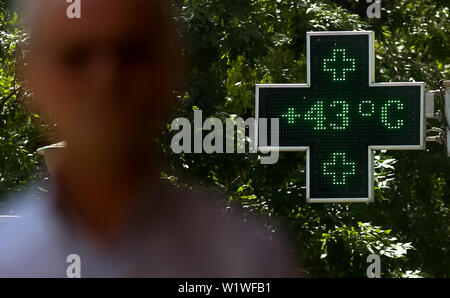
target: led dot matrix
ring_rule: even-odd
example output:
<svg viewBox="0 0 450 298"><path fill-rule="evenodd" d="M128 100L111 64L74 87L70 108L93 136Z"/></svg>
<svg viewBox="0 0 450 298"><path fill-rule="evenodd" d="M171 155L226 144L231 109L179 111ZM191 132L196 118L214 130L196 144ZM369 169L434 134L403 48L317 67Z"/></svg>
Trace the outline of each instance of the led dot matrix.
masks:
<svg viewBox="0 0 450 298"><path fill-rule="evenodd" d="M381 115L382 122L388 127L388 129L394 130L399 129L403 126L404 120L402 119L398 119L396 124L392 124L392 121L389 120L390 117L388 117L389 107L395 105L399 111L402 111L404 108L403 102L399 100L388 100L383 106L382 108Z"/></svg>
<svg viewBox="0 0 450 298"><path fill-rule="evenodd" d="M404 150L424 148L424 121L423 103L424 83L411 82L397 83L374 83L373 77L374 63L374 34L370 31L350 32L307 32L307 84L259 84L256 89L256 118L279 118L279 150L284 151L307 151L306 186L306 194L308 202L367 202L373 200L373 150L386 149ZM267 139L271 138L269 124Z"/></svg>
<svg viewBox="0 0 450 298"><path fill-rule="evenodd" d="M332 72L333 76L333 81L346 81L346 72L351 72L355 71L356 67L356 60L352 58L347 58L346 53L346 49L340 48L332 48L332 58L323 59L323 70L326 72Z"/></svg>
<svg viewBox="0 0 450 298"><path fill-rule="evenodd" d="M335 185L345 185L347 176L355 174L355 169L356 167L354 162L350 162L346 160L346 153L341 152L337 153L333 153L331 162L327 162L323 164L323 171L324 175L331 176L332 178L332 183Z"/></svg>
<svg viewBox="0 0 450 298"><path fill-rule="evenodd" d="M295 118L297 117L301 117L301 115L299 115L295 114L295 112L294 108L289 108L287 114L282 115L282 117L288 118L287 119L288 123L290 124L294 124Z"/></svg>
<svg viewBox="0 0 450 298"><path fill-rule="evenodd" d="M359 111L360 115L364 117L368 117L372 116L375 111L375 107L372 101L368 100L363 100L359 106Z"/></svg>
<svg viewBox="0 0 450 298"><path fill-rule="evenodd" d="M333 101L330 105L331 108L341 107L340 112L336 113L335 116L339 121L340 124L332 123L327 124L327 118L324 114L324 101L318 101L305 115L304 120L315 121L316 125L313 129L318 130L326 130L328 126L333 129L340 130L344 130L348 127L350 122L349 117L349 113L350 111L348 101L338 100L340 101ZM388 117L389 112L395 107L399 111L403 110L404 106L402 100L387 100L381 108L381 118L380 116L381 123L391 130L397 130L402 128L404 121L401 117L405 117L404 113L400 113L398 117L396 124L392 124L393 120L389 120L394 117ZM371 100L363 100L358 107L359 115L362 117L370 117L375 114L375 106ZM296 117L300 118L302 114L295 114L295 108L289 108L287 113L282 115L282 118L286 118L287 124L295 124L294 121ZM367 111L363 111L364 109L368 109L371 109ZM399 114L395 112L391 115Z"/></svg>
<svg viewBox="0 0 450 298"><path fill-rule="evenodd" d="M313 121L317 124L314 126L314 130L325 130L326 128L324 124L326 119L323 112L323 101L318 101L306 114L304 118L306 120Z"/></svg>

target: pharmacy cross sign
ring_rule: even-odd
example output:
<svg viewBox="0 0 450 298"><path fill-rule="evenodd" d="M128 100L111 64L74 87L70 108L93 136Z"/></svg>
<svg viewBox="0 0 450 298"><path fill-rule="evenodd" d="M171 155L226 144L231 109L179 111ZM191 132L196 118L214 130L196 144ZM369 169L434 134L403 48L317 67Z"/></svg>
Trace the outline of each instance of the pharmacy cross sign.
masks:
<svg viewBox="0 0 450 298"><path fill-rule="evenodd" d="M257 140L259 150L307 151L306 178L307 202L373 202L374 175L373 162L373 150L399 150L424 149L424 83L415 82L389 83L374 83L374 33L370 31L341 32L307 32L307 84L257 84L256 89L256 118L279 118L279 145L262 144ZM272 140L270 122L269 120L267 140Z"/></svg>

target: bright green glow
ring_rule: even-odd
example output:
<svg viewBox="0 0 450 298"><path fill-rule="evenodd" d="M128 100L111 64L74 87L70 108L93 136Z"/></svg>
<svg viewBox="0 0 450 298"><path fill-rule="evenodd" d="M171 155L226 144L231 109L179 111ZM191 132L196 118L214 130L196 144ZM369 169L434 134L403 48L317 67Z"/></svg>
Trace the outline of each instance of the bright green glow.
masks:
<svg viewBox="0 0 450 298"><path fill-rule="evenodd" d="M338 153L333 153L332 161L324 163L322 168L324 176L331 176L333 185L345 185L347 181L347 176L351 175L355 175L356 171L356 166L354 162L347 161L345 153L340 152Z"/></svg>
<svg viewBox="0 0 450 298"><path fill-rule="evenodd" d="M289 124L294 124L294 121L296 117L301 117L301 115L299 114L295 114L294 108L288 108L288 110L287 114L283 114L282 117L287 118Z"/></svg>
<svg viewBox="0 0 450 298"><path fill-rule="evenodd" d="M332 50L332 58L327 58L323 60L323 70L326 72L333 72L333 81L346 81L346 72L351 72L356 70L356 60L352 58L346 58L346 49L336 49L336 48ZM341 69L342 74L340 77L338 74L338 69Z"/></svg>
<svg viewBox="0 0 450 298"><path fill-rule="evenodd" d="M375 107L371 100L364 100L366 101L362 101L359 105L359 113L364 117L368 117L372 116L375 111ZM367 111L367 105L370 105L370 111ZM363 110L363 105L365 105L365 107Z"/></svg>
<svg viewBox="0 0 450 298"><path fill-rule="evenodd" d="M324 113L324 101L317 101L309 110L303 118L308 121L315 121L317 125L312 128L315 130L326 130L328 125L334 130L345 130L350 125L349 112L350 111L348 102L343 100L336 100L331 103L329 107L340 109L339 113L336 113L337 123L326 123L327 119ZM394 116L399 114L398 111L402 111L404 108L404 104L399 100L387 100L381 108L381 121L389 130L399 130L404 124L404 119L398 119L395 124L393 121L388 120L396 117ZM363 100L358 106L359 114L363 117L372 117L376 111L374 103L370 100ZM294 124L296 118L302 117L301 113L296 115L294 107L289 107L287 113L280 116L287 119L288 124ZM390 111L391 117L388 117L388 115Z"/></svg>
<svg viewBox="0 0 450 298"><path fill-rule="evenodd" d="M326 128L324 123L326 119L324 115L323 108L323 101L318 101L307 113L304 118L305 120L316 121L317 125L313 128L316 130L325 130Z"/></svg>
<svg viewBox="0 0 450 298"><path fill-rule="evenodd" d="M403 110L404 107L402 102L399 100L388 100L383 106L381 110L381 120L384 125L389 129L396 130L396 129L400 129L403 125L404 121L402 119L398 119L396 124L392 124L392 123L388 121L388 110L391 105L396 105L398 111L399 110Z"/></svg>
<svg viewBox="0 0 450 298"><path fill-rule="evenodd" d="M339 126L334 123L331 123L330 125L333 129L338 130L343 130L347 128L349 124L349 116L348 118L349 110L349 106L347 102L343 101L333 101L330 107L335 107L339 105L341 105L342 109L342 112L338 114L335 115L342 120L341 125Z"/></svg>
<svg viewBox="0 0 450 298"><path fill-rule="evenodd" d="M278 147L287 150L297 150L308 148L308 162L309 168L307 185L309 198L316 199L368 198L373 196L373 179L371 147L380 148L398 148L419 147L423 142L423 101L423 87L419 84L391 84L375 83L373 75L373 34L360 33L347 35L331 33L309 35L308 66L308 84L269 86L257 87L258 109L255 113L259 118L279 118L279 132L268 129L266 138L270 141L273 137L278 137Z"/></svg>

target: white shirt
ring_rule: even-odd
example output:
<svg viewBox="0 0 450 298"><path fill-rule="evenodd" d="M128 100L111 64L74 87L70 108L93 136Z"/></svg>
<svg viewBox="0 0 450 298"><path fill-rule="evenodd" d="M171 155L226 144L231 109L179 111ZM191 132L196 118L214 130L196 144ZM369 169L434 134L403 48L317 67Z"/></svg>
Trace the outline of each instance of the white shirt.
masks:
<svg viewBox="0 0 450 298"><path fill-rule="evenodd" d="M139 212L125 239L113 247L103 250L80 229L70 228L56 207L51 193L32 203L28 202L19 212L21 218L13 222L0 224L0 277L67 277L66 270L71 263L66 262L67 255L78 254L81 260L81 277L230 277L281 277L290 276L290 269L293 265L287 251L287 246L279 240L275 240L259 221L253 220L244 221L242 216L222 213L210 199L204 199L190 193L170 190L170 197L162 200L162 196L152 196L152 200L138 207Z"/></svg>

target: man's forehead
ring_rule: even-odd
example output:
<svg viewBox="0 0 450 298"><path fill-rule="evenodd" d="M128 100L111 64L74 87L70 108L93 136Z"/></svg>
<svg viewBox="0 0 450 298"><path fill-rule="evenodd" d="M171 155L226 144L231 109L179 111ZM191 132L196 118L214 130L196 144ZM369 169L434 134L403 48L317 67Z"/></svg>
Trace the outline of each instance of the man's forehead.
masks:
<svg viewBox="0 0 450 298"><path fill-rule="evenodd" d="M161 9L163 6L164 0L80 0L80 5L85 13L86 12L99 9L107 9L112 7L131 8L137 8L141 9L145 7L150 10ZM43 11L48 11L51 9L63 9L64 11L73 4L65 0L21 0L21 4L36 11L42 12ZM71 0L72 3L77 0Z"/></svg>
<svg viewBox="0 0 450 298"><path fill-rule="evenodd" d="M149 29L153 27L159 27L159 31L164 21L163 6L159 0L96 0L82 1L81 12L81 19L69 19L67 16L67 10L70 5L64 0L37 0L40 4L35 9L31 31L36 35L47 34L62 36L66 34L85 35L90 35L95 36L96 34L119 33L137 27L141 30Z"/></svg>

